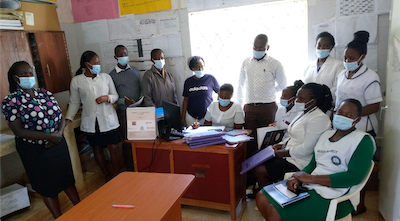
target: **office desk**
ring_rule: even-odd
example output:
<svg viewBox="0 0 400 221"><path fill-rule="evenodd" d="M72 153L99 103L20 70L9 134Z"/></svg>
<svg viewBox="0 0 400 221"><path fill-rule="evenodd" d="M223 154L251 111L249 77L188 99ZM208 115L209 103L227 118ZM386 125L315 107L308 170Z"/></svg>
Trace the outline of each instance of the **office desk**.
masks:
<svg viewBox="0 0 400 221"><path fill-rule="evenodd" d="M194 179L194 175L173 174L151 173L123 172L104 185L99 189L57 219L57 221L86 220L86 221L93 220L116 220L120 221L127 220L136 220L140 221L147 220L160 220L164 221L177 220L182 220L180 198ZM135 205L134 209L126 208L112 208L113 204Z"/></svg>
<svg viewBox="0 0 400 221"><path fill-rule="evenodd" d="M231 219L236 219L236 215L244 208L246 202L245 197L245 175L240 175L241 168L241 164L245 159L246 147L246 143L242 143L234 148L229 148L224 145L215 145L202 148L191 149L182 140L166 141L159 138L154 141L134 140L126 141L132 144L133 159L135 171L146 172L179 173L177 174L192 174L196 177L193 183L182 197L182 204L204 207L228 211L231 211Z"/></svg>

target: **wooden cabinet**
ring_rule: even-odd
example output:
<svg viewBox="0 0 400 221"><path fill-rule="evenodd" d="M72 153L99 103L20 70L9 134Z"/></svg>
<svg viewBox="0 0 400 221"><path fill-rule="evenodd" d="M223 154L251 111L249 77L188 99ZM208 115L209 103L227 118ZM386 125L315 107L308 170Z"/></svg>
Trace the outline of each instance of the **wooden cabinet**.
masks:
<svg viewBox="0 0 400 221"><path fill-rule="evenodd" d="M47 89L53 93L57 93L63 91L68 90L71 79L72 78L68 52L64 32L60 31L34 31L30 32L24 31L2 31L0 34L0 54L2 55L0 71L1 83L1 88L0 95L2 99L9 94L8 87L8 70L14 62L23 60L28 62L30 65L34 65L38 80L39 87Z"/></svg>

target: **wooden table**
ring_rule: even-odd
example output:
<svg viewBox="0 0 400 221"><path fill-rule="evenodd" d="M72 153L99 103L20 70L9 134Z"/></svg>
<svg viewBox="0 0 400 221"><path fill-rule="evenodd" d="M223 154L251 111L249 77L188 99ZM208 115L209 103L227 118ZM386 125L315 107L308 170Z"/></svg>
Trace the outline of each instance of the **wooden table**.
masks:
<svg viewBox="0 0 400 221"><path fill-rule="evenodd" d="M194 179L194 175L173 174L151 173L123 172L96 191L56 220L64 220L68 221L75 220L116 220L120 221L127 220L138 220L159 221L182 220L180 198ZM135 205L134 209L124 208L112 208L113 204Z"/></svg>
<svg viewBox="0 0 400 221"><path fill-rule="evenodd" d="M246 202L245 197L245 175L240 175L241 167L241 162L245 161L246 147L246 143L242 143L235 147L226 147L225 144L192 149L181 140L167 141L158 137L156 141L135 140L125 141L131 143L132 148L135 171L146 172L155 172L185 174L192 174L196 177L193 183L182 197L181 203L183 204L223 210L231 212L231 219L236 219L236 215L240 213L245 206Z"/></svg>

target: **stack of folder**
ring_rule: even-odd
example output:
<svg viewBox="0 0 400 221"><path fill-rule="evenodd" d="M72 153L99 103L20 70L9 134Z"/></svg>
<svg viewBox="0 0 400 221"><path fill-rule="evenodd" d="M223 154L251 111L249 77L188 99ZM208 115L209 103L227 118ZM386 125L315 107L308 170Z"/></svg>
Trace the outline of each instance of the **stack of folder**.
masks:
<svg viewBox="0 0 400 221"><path fill-rule="evenodd" d="M185 135L184 139L191 149L196 148L204 147L212 145L221 144L227 142L221 137L225 134L224 132L216 131L204 131L206 132L184 134Z"/></svg>
<svg viewBox="0 0 400 221"><path fill-rule="evenodd" d="M11 30L24 30L24 27L22 25L20 20L10 20L0 19L0 29Z"/></svg>

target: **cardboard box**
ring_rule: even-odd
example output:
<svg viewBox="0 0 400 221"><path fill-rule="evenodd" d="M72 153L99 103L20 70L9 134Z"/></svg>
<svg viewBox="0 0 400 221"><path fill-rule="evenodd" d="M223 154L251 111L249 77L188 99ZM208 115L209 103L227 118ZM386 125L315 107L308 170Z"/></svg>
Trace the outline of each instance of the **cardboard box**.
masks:
<svg viewBox="0 0 400 221"><path fill-rule="evenodd" d="M25 2L21 1L21 6L20 10L23 11L24 16L24 20L23 25L25 31L33 30L42 31L61 31L60 25L55 5L50 3L41 3Z"/></svg>
<svg viewBox="0 0 400 221"><path fill-rule="evenodd" d="M22 186L18 184L14 184L12 185L11 185L1 189L1 194L0 198L1 203L0 207L1 207L0 217L2 217L11 213L22 209L30 206L30 203L27 188Z"/></svg>

